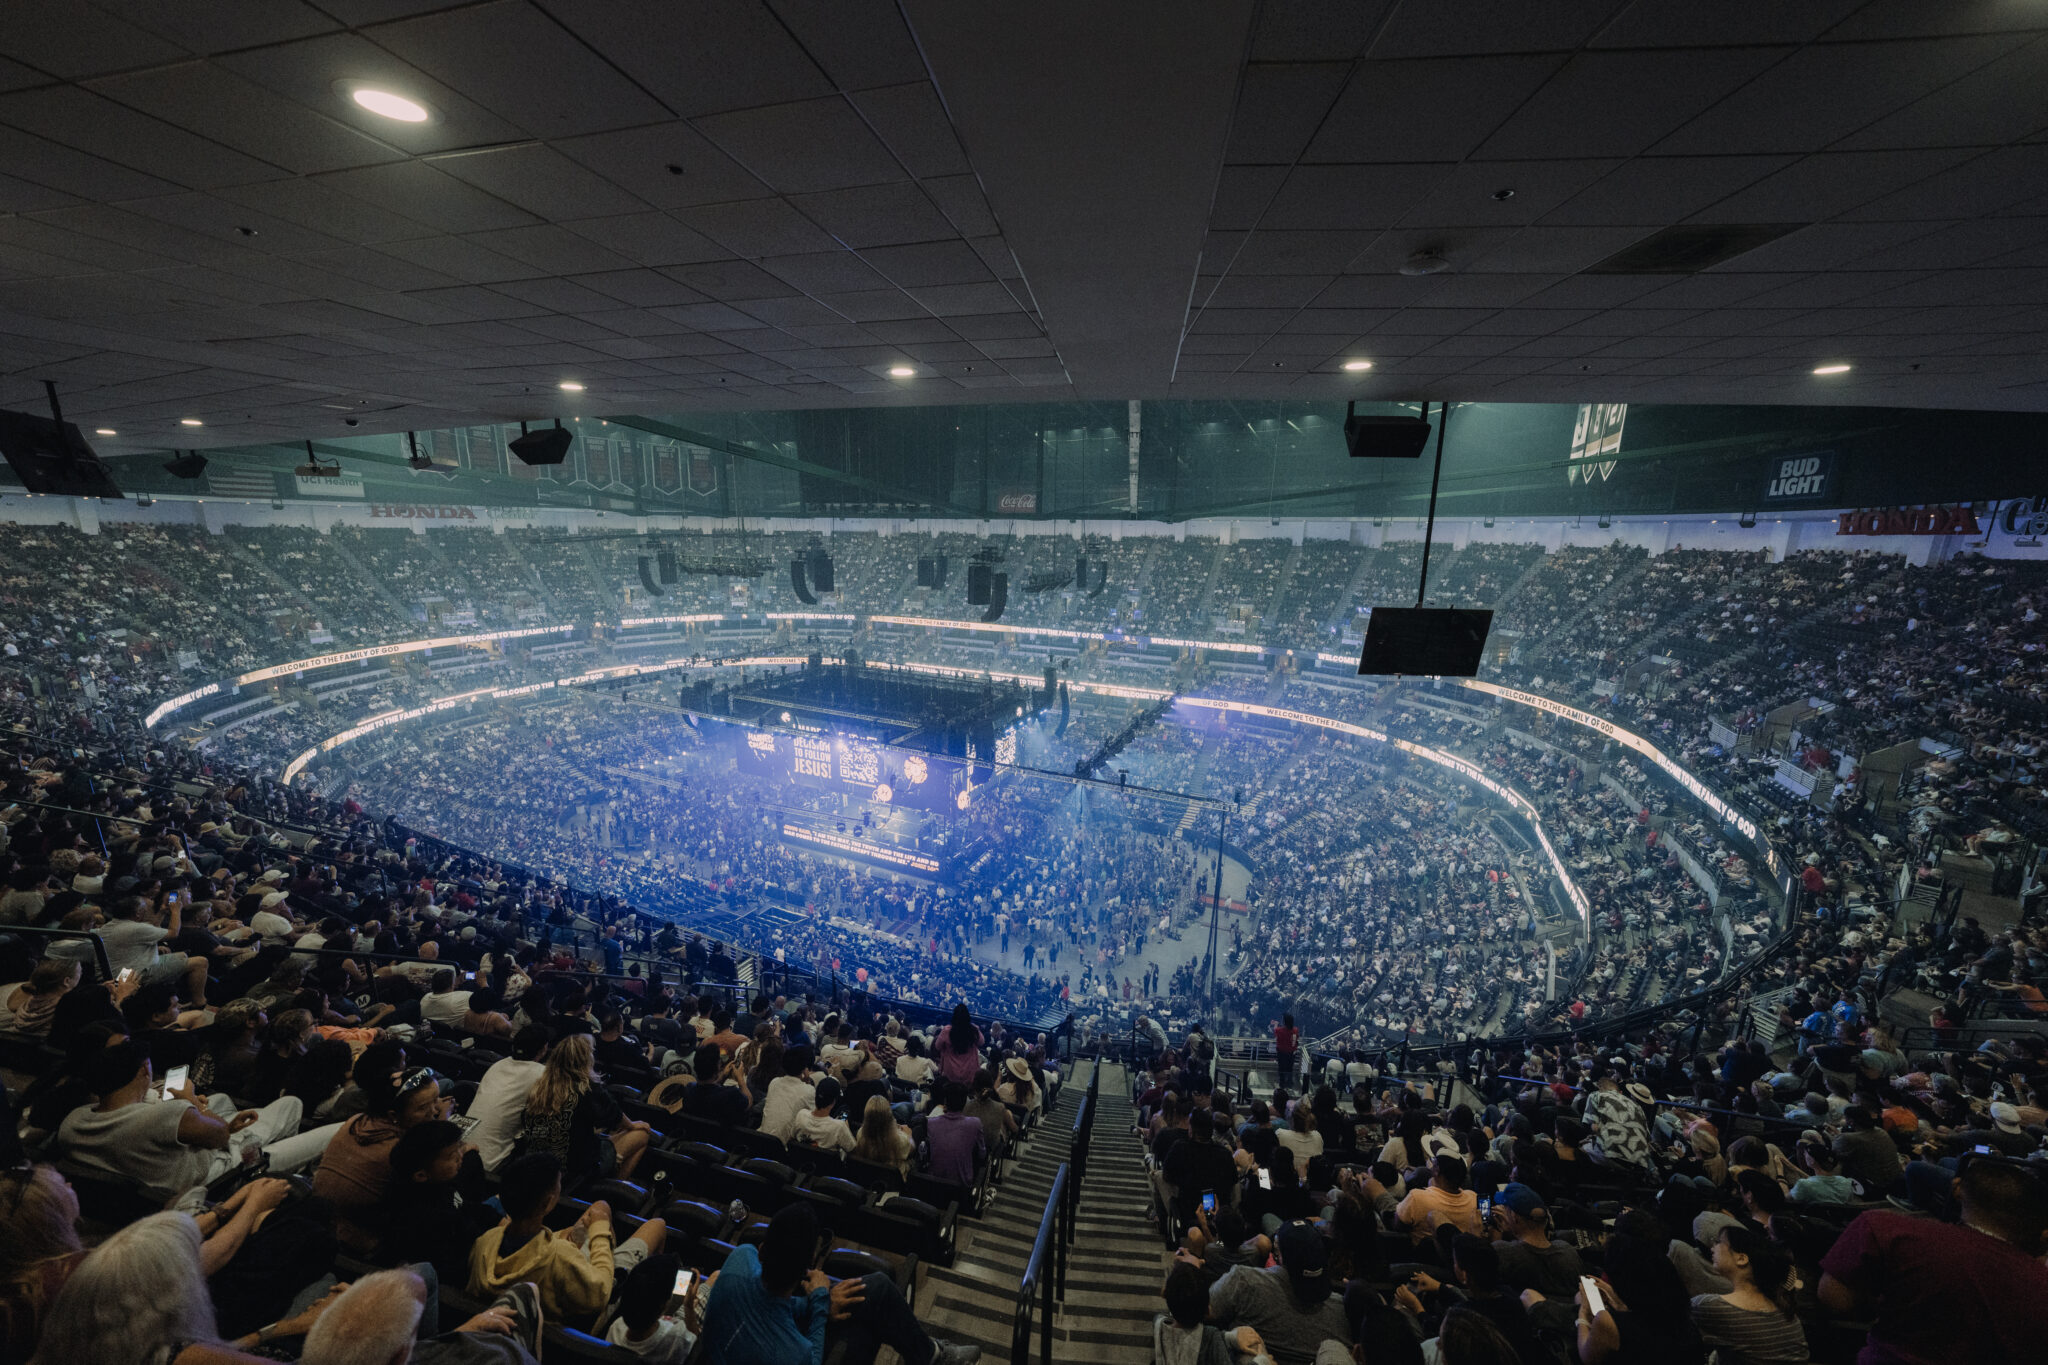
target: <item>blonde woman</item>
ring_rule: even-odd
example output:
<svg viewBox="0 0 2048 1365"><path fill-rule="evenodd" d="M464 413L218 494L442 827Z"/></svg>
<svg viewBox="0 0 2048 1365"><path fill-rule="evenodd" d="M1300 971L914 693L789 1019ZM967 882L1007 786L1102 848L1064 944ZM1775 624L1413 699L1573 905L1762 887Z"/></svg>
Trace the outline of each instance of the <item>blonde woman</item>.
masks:
<svg viewBox="0 0 2048 1365"><path fill-rule="evenodd" d="M542 1075L527 1096L521 1142L525 1150L549 1151L561 1160L570 1181L598 1173L601 1155L600 1135L609 1135L617 1155L616 1175L629 1179L652 1139L649 1124L626 1119L615 1098L597 1082L591 1038L586 1034L571 1034L558 1041L547 1055Z"/></svg>
<svg viewBox="0 0 2048 1365"><path fill-rule="evenodd" d="M911 1133L895 1121L893 1111L887 1097L879 1094L869 1097L851 1155L854 1159L895 1169L899 1176L907 1176L914 1143Z"/></svg>

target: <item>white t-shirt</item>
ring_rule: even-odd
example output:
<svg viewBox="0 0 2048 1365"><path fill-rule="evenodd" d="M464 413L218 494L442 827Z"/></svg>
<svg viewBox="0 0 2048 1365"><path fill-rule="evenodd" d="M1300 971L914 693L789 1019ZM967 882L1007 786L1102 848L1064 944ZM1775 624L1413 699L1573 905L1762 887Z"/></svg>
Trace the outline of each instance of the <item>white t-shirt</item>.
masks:
<svg viewBox="0 0 2048 1365"><path fill-rule="evenodd" d="M512 1154L514 1144L523 1126L528 1095L543 1073L544 1067L541 1062L506 1058L496 1062L486 1071L466 1113L480 1120L468 1139L476 1145L486 1172L495 1172Z"/></svg>
<svg viewBox="0 0 2048 1365"><path fill-rule="evenodd" d="M423 1020L429 1023L451 1025L459 1024L467 1011L473 993L468 991L452 990L445 993L431 993L420 1000L420 1010Z"/></svg>
<svg viewBox="0 0 2048 1365"><path fill-rule="evenodd" d="M296 931L291 919L269 910L260 910L251 917L250 929L267 943L281 943Z"/></svg>
<svg viewBox="0 0 2048 1365"><path fill-rule="evenodd" d="M611 1344L621 1347L656 1365L683 1365L694 1345L695 1338L679 1318L663 1317L649 1336L639 1341L629 1340L627 1324L622 1317L612 1323L606 1338Z"/></svg>
<svg viewBox="0 0 2048 1365"><path fill-rule="evenodd" d="M788 1140L794 1131L798 1117L815 1108L815 1088L812 1082L798 1077L780 1076L770 1082L764 1101L763 1112L759 1127L760 1131L784 1141Z"/></svg>
<svg viewBox="0 0 2048 1365"><path fill-rule="evenodd" d="M99 931L112 970L116 973L131 968L140 973L148 970L157 958L156 946L169 936L163 928L136 920L108 920Z"/></svg>
<svg viewBox="0 0 2048 1365"><path fill-rule="evenodd" d="M807 1110L797 1115L794 1121L792 1136L806 1140L822 1149L851 1152L856 1142L846 1122L836 1117L819 1118L813 1110Z"/></svg>

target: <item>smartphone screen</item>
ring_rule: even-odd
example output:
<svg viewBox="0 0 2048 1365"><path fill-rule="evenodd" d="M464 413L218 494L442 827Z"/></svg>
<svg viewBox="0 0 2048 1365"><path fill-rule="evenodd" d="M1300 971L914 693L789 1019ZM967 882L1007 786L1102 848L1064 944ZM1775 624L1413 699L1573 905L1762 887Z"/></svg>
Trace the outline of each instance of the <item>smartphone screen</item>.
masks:
<svg viewBox="0 0 2048 1365"><path fill-rule="evenodd" d="M135 969L131 968L124 968L117 974L116 982L120 984L125 984L134 978L135 974Z"/></svg>
<svg viewBox="0 0 2048 1365"><path fill-rule="evenodd" d="M696 1280L696 1272L688 1269L678 1270L675 1280L673 1293L677 1297L687 1297Z"/></svg>
<svg viewBox="0 0 2048 1365"><path fill-rule="evenodd" d="M1581 1289L1586 1299L1589 1313L1596 1317L1606 1310L1596 1281L1590 1277L1582 1276L1580 1280Z"/></svg>
<svg viewBox="0 0 2048 1365"><path fill-rule="evenodd" d="M1260 1167L1257 1173L1258 1183L1262 1190L1268 1190L1272 1189L1270 1171Z"/></svg>
<svg viewBox="0 0 2048 1365"><path fill-rule="evenodd" d="M164 1079L163 1098L169 1101L173 1096L173 1092L184 1087L189 1075L189 1067L180 1065L169 1069Z"/></svg>
<svg viewBox="0 0 2048 1365"><path fill-rule="evenodd" d="M1201 1207L1204 1213L1212 1214L1216 1213L1217 1201L1216 1193L1205 1191L1201 1197Z"/></svg>

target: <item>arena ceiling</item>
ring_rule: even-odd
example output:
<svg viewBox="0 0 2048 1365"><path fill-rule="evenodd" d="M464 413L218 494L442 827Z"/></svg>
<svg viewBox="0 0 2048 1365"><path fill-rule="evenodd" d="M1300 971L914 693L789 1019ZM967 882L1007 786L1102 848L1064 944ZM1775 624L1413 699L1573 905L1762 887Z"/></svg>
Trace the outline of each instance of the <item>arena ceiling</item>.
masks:
<svg viewBox="0 0 2048 1365"><path fill-rule="evenodd" d="M343 434L546 415L1163 397L1870 404L2034 410L2047 406L2048 0L1546 0L1295 0L954 3L950 0L153 0L38 0L0 10L0 404L37 407L45 378L110 452ZM1676 225L1740 226L1762 245L1692 273L1617 273L1603 261ZM364 86L417 101L428 120L397 123L354 102ZM1440 273L1400 273L1432 252Z"/></svg>

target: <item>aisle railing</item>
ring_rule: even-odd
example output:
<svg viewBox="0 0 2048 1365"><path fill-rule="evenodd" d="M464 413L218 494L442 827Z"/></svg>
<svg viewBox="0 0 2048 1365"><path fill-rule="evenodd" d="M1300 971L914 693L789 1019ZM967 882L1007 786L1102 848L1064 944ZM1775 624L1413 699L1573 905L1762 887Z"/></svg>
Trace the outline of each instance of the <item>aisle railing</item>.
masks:
<svg viewBox="0 0 2048 1365"><path fill-rule="evenodd" d="M1072 1239L1072 1216L1068 1190L1073 1183L1070 1165L1063 1163L1057 1170L1028 1262L1020 1279L1013 1316L1010 1365L1031 1365L1034 1329L1039 1337L1039 1365L1051 1365L1056 1300L1063 1298L1068 1248Z"/></svg>

